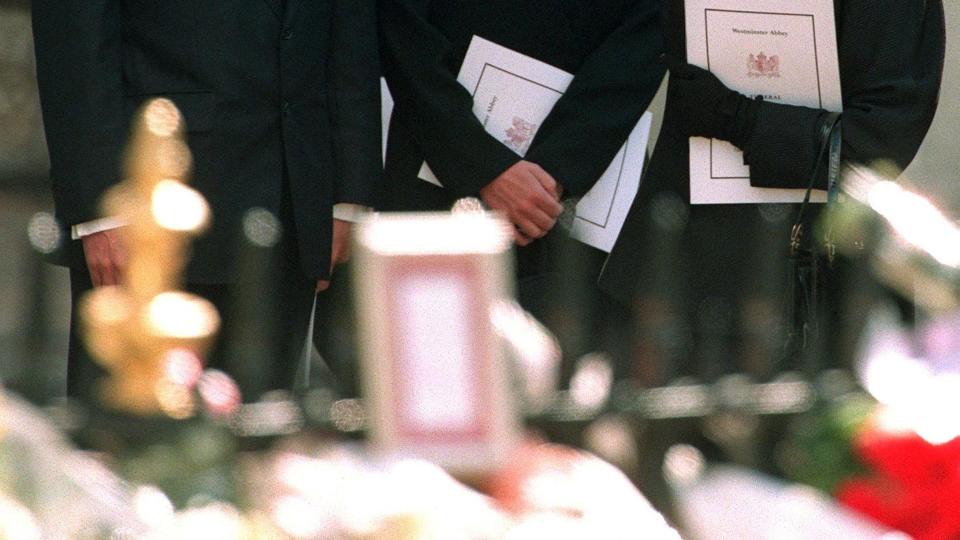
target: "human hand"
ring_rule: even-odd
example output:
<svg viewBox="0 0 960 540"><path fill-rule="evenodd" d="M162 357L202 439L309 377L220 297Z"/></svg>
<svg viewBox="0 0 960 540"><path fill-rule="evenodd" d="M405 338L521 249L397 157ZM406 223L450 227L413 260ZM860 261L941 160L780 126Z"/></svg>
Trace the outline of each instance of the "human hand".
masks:
<svg viewBox="0 0 960 540"><path fill-rule="evenodd" d="M545 235L554 225L563 208L559 201L563 189L553 177L538 165L527 161L519 161L479 191L481 198L488 208L503 212L514 227L514 238L517 245L524 246Z"/></svg>
<svg viewBox="0 0 960 540"><path fill-rule="evenodd" d="M665 55L661 59L670 71L669 90L669 98L674 106L673 110L680 117L679 125L685 134L727 140L742 148L749 137L754 120L756 103L745 96L730 89L712 73L702 68L682 61L673 56Z"/></svg>
<svg viewBox="0 0 960 540"><path fill-rule="evenodd" d="M122 275L126 265L126 252L123 246L120 231L116 229L110 229L85 236L81 238L85 259L94 287L119 285L122 280Z"/></svg>
<svg viewBox="0 0 960 540"><path fill-rule="evenodd" d="M332 276L336 266L348 261L351 255L351 244L352 222L337 219L333 219L333 224L331 262L330 275ZM318 280L316 288L316 292L321 292L330 287L330 279L326 280Z"/></svg>

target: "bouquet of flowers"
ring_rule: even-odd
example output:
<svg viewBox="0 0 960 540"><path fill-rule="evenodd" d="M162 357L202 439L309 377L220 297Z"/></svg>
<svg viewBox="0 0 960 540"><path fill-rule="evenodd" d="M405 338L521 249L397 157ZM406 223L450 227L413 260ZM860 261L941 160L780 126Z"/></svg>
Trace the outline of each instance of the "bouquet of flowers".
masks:
<svg viewBox="0 0 960 540"><path fill-rule="evenodd" d="M786 452L785 467L795 479L833 493L841 504L920 540L960 538L960 463L960 343L960 313L937 317L914 331L903 330L893 316L883 315L874 318L867 333L868 339L858 370L858 379L867 393L848 394L825 405L818 415L808 418L791 443L793 452Z"/></svg>

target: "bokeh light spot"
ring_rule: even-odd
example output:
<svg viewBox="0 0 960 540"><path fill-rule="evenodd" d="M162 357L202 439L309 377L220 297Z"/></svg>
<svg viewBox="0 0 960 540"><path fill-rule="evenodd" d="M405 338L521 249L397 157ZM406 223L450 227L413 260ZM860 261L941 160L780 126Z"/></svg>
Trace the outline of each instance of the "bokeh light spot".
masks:
<svg viewBox="0 0 960 540"><path fill-rule="evenodd" d="M240 389L234 380L224 372L217 370L208 370L201 378L198 385L198 391L204 408L207 412L216 417L227 417L233 415L238 409L242 400Z"/></svg>
<svg viewBox="0 0 960 540"><path fill-rule="evenodd" d="M161 378L157 383L155 387L155 391L158 403L163 413L172 418L179 420L190 418L196 413L196 406L192 391L190 388L176 383L166 378Z"/></svg>
<svg viewBox="0 0 960 540"><path fill-rule="evenodd" d="M58 223L54 216L45 212L40 212L33 215L28 224L28 238L32 247L37 251L43 254L49 254L55 251L60 247L62 240L62 234Z"/></svg>
<svg viewBox="0 0 960 540"><path fill-rule="evenodd" d="M164 228L176 231L188 232L199 231L207 224L210 214L209 206L203 197L196 191L178 181L169 179L160 181L155 187L152 195L151 206L152 213L158 224Z"/></svg>
<svg viewBox="0 0 960 540"><path fill-rule="evenodd" d="M275 246L281 239L283 232L281 224L275 215L271 212L263 208L250 208L243 217L243 229L245 237L249 242L256 246L266 248Z"/></svg>
<svg viewBox="0 0 960 540"><path fill-rule="evenodd" d="M355 399L343 399L335 402L331 408L331 416L334 426L339 430L343 432L353 432L361 430L364 426L366 422L366 414L360 402Z"/></svg>
<svg viewBox="0 0 960 540"><path fill-rule="evenodd" d="M455 214L481 214L485 212L485 208L480 200L474 197L465 197L456 200L451 209L451 212Z"/></svg>
<svg viewBox="0 0 960 540"><path fill-rule="evenodd" d="M213 305L201 298L184 293L174 292L168 292L156 296L150 303L148 307L148 318L151 331L156 335L175 338L192 339L208 337L215 333L219 325L219 317Z"/></svg>
<svg viewBox="0 0 960 540"><path fill-rule="evenodd" d="M690 445L679 444L670 447L665 455L663 466L664 476L672 486L679 487L689 485L699 479L706 467L706 461L702 453L696 448Z"/></svg>
<svg viewBox="0 0 960 540"><path fill-rule="evenodd" d="M145 123L148 130L154 135L160 137L170 137L177 133L182 127L182 117L176 106L171 100L164 98L160 98L150 101L145 110L144 115Z"/></svg>
<svg viewBox="0 0 960 540"><path fill-rule="evenodd" d="M202 362L199 356L192 350L183 348L178 348L168 351L164 356L165 375L168 379L177 384L192 388L200 378L203 372Z"/></svg>

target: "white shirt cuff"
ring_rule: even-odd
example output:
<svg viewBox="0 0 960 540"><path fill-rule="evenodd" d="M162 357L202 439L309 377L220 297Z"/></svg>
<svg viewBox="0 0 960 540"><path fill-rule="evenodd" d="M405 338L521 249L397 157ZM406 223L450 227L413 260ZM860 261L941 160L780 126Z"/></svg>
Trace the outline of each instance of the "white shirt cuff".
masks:
<svg viewBox="0 0 960 540"><path fill-rule="evenodd" d="M90 235L108 230L119 228L126 225L125 221L117 217L106 217L74 225L71 228L71 239L77 240Z"/></svg>
<svg viewBox="0 0 960 540"><path fill-rule="evenodd" d="M121 227L126 224L121 218L115 217L107 217L75 225L71 229L71 238L75 240L100 232ZM339 203L334 205L333 210L333 218L339 220L353 222L359 222L372 210L366 206L350 203Z"/></svg>
<svg viewBox="0 0 960 540"><path fill-rule="evenodd" d="M356 223L362 220L371 210L370 208L362 205L350 203L338 203L333 206L333 218L338 220Z"/></svg>

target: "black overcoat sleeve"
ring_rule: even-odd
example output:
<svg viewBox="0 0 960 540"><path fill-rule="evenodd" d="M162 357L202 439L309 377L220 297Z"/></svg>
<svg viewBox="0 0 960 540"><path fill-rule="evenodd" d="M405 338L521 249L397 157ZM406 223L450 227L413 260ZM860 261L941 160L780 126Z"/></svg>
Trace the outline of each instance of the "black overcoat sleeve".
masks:
<svg viewBox="0 0 960 540"><path fill-rule="evenodd" d="M123 86L120 49L120 25L119 0L32 0L32 14L38 83L51 165L51 177L57 216L67 226L99 218L99 202L104 192L119 179L119 159L127 132L123 108Z"/></svg>
<svg viewBox="0 0 960 540"><path fill-rule="evenodd" d="M384 75L397 104L410 109L415 120L411 125L414 136L428 163L446 189L455 197L476 196L483 187L520 160L519 156L487 133L472 111L473 99L469 92L460 85L455 75L459 67L452 65L456 56L451 42L428 21L429 0L380 0L381 51Z"/></svg>
<svg viewBox="0 0 960 540"><path fill-rule="evenodd" d="M658 59L663 49L658 0L635 0L625 3L622 24L611 32L578 69L570 86L551 111L537 133L526 158L542 167L563 186L566 194L578 196L588 191L608 166L653 98L663 77L664 70Z"/></svg>
<svg viewBox="0 0 960 540"><path fill-rule="evenodd" d="M372 0L334 0L334 11L331 23L332 43L328 74L330 98L335 176L335 203L351 203L377 207L379 201L382 173L380 160L381 130L379 72L379 60L377 44L376 2Z"/></svg>
<svg viewBox="0 0 960 540"><path fill-rule="evenodd" d="M838 12L838 50L843 96L842 132L843 138L842 155L844 159L868 165L880 160L892 162L899 169L904 169L914 157L929 127L936 109L944 61L944 18L941 0L844 0ZM820 142L819 133L824 111L800 107L764 103L760 108L754 130L744 149L745 159L751 169L751 184L760 187L805 187L814 171ZM816 187L826 188L825 167L820 167Z"/></svg>

